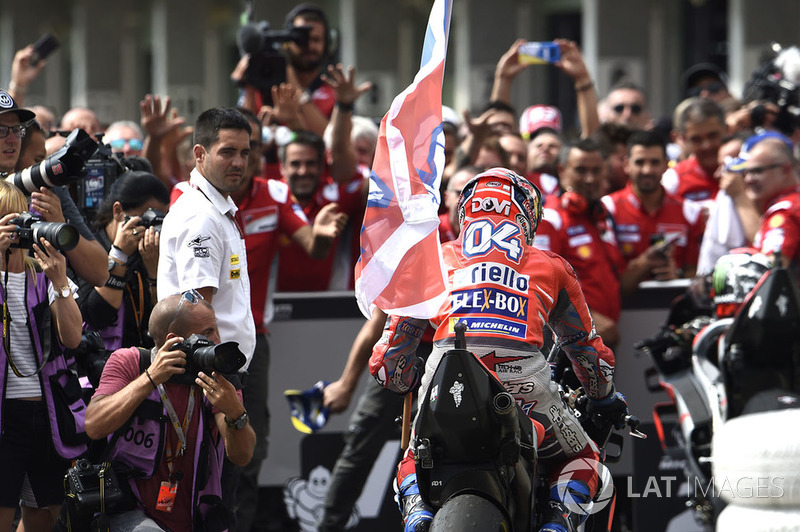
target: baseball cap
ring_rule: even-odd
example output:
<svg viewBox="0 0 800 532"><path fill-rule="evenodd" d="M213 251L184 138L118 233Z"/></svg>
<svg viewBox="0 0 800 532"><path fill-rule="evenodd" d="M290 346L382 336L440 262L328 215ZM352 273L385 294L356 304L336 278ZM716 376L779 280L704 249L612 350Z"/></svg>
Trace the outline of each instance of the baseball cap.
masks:
<svg viewBox="0 0 800 532"><path fill-rule="evenodd" d="M442 105L442 121L446 123L450 123L458 129L461 125L461 120L457 112L452 108L448 106Z"/></svg>
<svg viewBox="0 0 800 532"><path fill-rule="evenodd" d="M682 75L682 80L685 93L688 93L702 78L714 78L727 88L727 74L719 67L712 63L699 63L688 68Z"/></svg>
<svg viewBox="0 0 800 532"><path fill-rule="evenodd" d="M525 109L520 118L520 134L527 140L533 137L537 131L543 128L553 129L556 133L560 133L562 129L562 122L560 110L554 106L542 105L533 105Z"/></svg>
<svg viewBox="0 0 800 532"><path fill-rule="evenodd" d="M0 90L0 115L13 112L17 114L21 124L23 124L35 118L35 113L27 109L20 108L12 97L5 90Z"/></svg>
<svg viewBox="0 0 800 532"><path fill-rule="evenodd" d="M744 142L738 156L729 162L726 166L727 170L733 172L742 172L747 170L747 160L752 149L761 141L772 138L778 139L786 144L791 152L793 149L793 143L787 136L775 131L766 131L750 137Z"/></svg>

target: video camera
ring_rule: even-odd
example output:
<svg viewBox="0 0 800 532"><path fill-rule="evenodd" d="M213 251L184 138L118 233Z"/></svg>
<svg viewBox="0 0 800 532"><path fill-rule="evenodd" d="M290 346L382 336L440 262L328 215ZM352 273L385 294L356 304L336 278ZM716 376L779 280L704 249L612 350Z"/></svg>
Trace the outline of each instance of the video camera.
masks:
<svg viewBox="0 0 800 532"><path fill-rule="evenodd" d="M120 175L131 170L128 163L122 156L114 153L109 145L102 143L101 137L96 150L86 162L81 175L82 179L77 182L77 206L85 219L92 220L99 206L107 196L111 187Z"/></svg>
<svg viewBox="0 0 800 532"><path fill-rule="evenodd" d="M68 223L44 222L41 217L28 212L24 212L9 221L7 225L16 225L20 228L16 231L17 239L10 244L11 247L27 249L31 249L34 243L39 244L39 239L43 238L49 242L59 251L68 251L76 247L80 236L76 227Z"/></svg>
<svg viewBox="0 0 800 532"><path fill-rule="evenodd" d="M797 72L800 67L800 50L796 47L783 48L780 44L773 42L762 60L761 64L753 73L750 80L746 83L743 92L743 101L766 101L775 104L779 109L778 115L773 123L774 127L787 136L791 136L794 131L800 127L800 91L798 87L800 79L793 79L789 73ZM754 127L764 126L768 110L762 105L756 105L751 112L751 122Z"/></svg>
<svg viewBox="0 0 800 532"><path fill-rule="evenodd" d="M312 26L298 26L283 30L270 30L269 21L262 21L257 23L248 23L239 29L236 40L241 55L250 54L250 61L242 81L246 84L252 85L260 91L265 105L272 105L271 87L283 83L286 78L286 59L281 50L283 43L293 42L300 46L307 46Z"/></svg>
<svg viewBox="0 0 800 532"><path fill-rule="evenodd" d="M186 355L185 373L174 375L170 378L170 382L187 385L193 384L200 371L208 375L215 371L224 374L234 374L246 363L246 356L239 350L237 342L226 342L216 345L205 336L194 334L175 345L173 349L183 351Z"/></svg>

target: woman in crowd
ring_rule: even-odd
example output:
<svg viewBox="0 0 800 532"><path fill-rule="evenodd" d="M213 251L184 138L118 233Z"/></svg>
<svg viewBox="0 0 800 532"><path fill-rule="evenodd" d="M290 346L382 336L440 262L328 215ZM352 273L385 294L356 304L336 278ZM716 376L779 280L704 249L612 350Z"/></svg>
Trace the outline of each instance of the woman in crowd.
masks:
<svg viewBox="0 0 800 532"><path fill-rule="evenodd" d="M81 341L81 316L74 297L76 288L66 275L66 258L44 239L19 247L18 225L8 223L28 208L22 191L6 181L0 181L0 298L2 302L3 329L0 365L5 369L0 375L0 388L3 392L0 413L0 461L3 465L3 480L0 484L0 530L10 530L20 497L20 490L26 477L32 489L37 508L23 507L22 517L28 531L51 530L64 496L63 479L70 460L84 452L86 448L75 428L84 424L68 409L66 418L57 413L63 404L63 386L68 366L61 348L76 348ZM27 247L33 250L33 258L29 257Z"/></svg>
<svg viewBox="0 0 800 532"><path fill-rule="evenodd" d="M96 228L95 237L108 252L109 281L99 288L79 281L80 308L84 317L86 329L98 331L103 338L108 351L131 346L152 347L153 343L146 331L151 310L156 301L156 276L158 263L160 218L152 225L149 221L154 214L162 216L167 211L169 203L169 192L163 183L153 174L144 172L129 172L122 175L112 186L107 197L100 206L94 221Z"/></svg>

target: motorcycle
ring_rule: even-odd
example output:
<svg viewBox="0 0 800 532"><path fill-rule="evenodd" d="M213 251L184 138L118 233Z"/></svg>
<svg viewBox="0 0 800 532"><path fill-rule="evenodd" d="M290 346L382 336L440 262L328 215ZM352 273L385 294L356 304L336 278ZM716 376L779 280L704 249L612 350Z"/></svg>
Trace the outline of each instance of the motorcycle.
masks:
<svg viewBox="0 0 800 532"><path fill-rule="evenodd" d="M759 478L760 472L743 473L739 464L747 462L746 452L770 454L768 437L759 438L767 429L755 414L800 406L797 394L800 390L800 340L796 332L800 326L800 297L795 274L780 266L780 260L763 275L733 316L715 319L705 287L708 281L697 278L688 291L673 302L666 323L657 334L636 344L635 348L650 358L655 366L645 374L650 392L667 392L670 401L654 406L653 418L665 453L683 461L688 485L687 506L693 510L697 522L707 530L715 529L723 511L733 514L726 506L732 502L738 507L776 503L738 497L722 492L716 484L722 482L739 487L746 477ZM668 445L662 418L677 419L672 435L676 445Z"/></svg>
<svg viewBox="0 0 800 532"><path fill-rule="evenodd" d="M462 531L528 531L538 529L537 517L548 500L537 496L538 489L546 485L546 480L539 477L537 469L537 446L543 436L541 426L538 430L498 379L466 348L464 323L456 326L455 348L445 353L434 375L427 393L422 401L415 427L415 466L421 497L436 511L429 531L455 530ZM606 461L618 460L622 450L622 436L613 432L610 424L599 429L585 413L588 400L583 390L563 387L564 401L580 414L580 419L598 444L604 448L618 446L618 452L604 453ZM633 415L624 420L635 434L639 421ZM609 473L603 481L611 486Z"/></svg>

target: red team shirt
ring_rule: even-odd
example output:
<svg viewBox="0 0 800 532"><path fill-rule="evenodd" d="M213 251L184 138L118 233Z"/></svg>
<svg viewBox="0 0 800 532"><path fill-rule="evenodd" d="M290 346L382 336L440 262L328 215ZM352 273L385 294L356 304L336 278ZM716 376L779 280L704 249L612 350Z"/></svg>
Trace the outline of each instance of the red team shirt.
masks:
<svg viewBox="0 0 800 532"><path fill-rule="evenodd" d="M800 190L794 187L781 193L770 202L762 217L761 226L754 239L754 246L765 254L771 254L780 251L781 255L790 259L795 264L800 258Z"/></svg>
<svg viewBox="0 0 800 532"><path fill-rule="evenodd" d="M719 182L713 176L708 174L700 165L694 155L680 162L673 168L667 170L662 178L662 184L669 193L684 199L701 202L711 201L715 198L719 189Z"/></svg>
<svg viewBox="0 0 800 532"><path fill-rule="evenodd" d="M543 250L549 250L563 257L575 270L589 308L605 315L616 321L620 318L621 307L620 285L618 277L624 268L624 261L619 250L613 233L605 220L593 221L586 212L576 212L563 206L561 199L553 196L548 198L542 219L537 229L534 246Z"/></svg>
<svg viewBox="0 0 800 532"><path fill-rule="evenodd" d="M704 221L700 204L683 200L666 192L660 209L652 214L644 212L630 182L626 187L603 198L603 202L615 221L616 238L626 263L640 255L649 248L651 235L660 234L670 240L674 239L672 255L678 267L684 269L690 265L696 266L704 228Z"/></svg>
<svg viewBox="0 0 800 532"><path fill-rule="evenodd" d="M277 290L282 292L313 291L327 291L329 287L336 257L336 246L340 239L336 240L330 253L327 258L320 260L311 259L303 248L287 238L281 238L280 242ZM354 285L353 270L358 255L354 251L358 249L358 236L361 226L364 208L364 200L362 192L363 175L359 172L353 180L345 184L336 183L326 178L324 185L319 186L312 199L302 210L311 224L323 206L333 202L337 203L339 212L345 212L349 217L349 223L352 228L351 236L354 240L348 257L350 264L348 269L349 277L347 284L350 289Z"/></svg>

